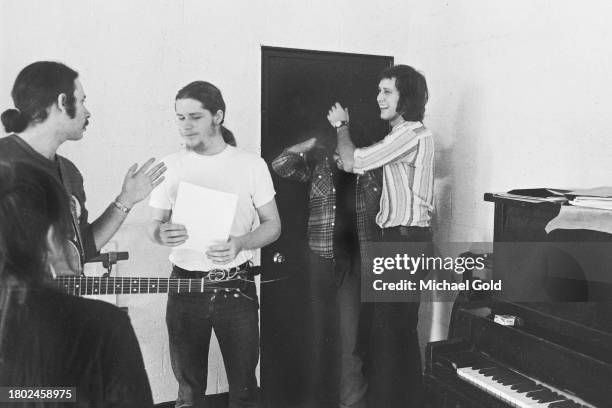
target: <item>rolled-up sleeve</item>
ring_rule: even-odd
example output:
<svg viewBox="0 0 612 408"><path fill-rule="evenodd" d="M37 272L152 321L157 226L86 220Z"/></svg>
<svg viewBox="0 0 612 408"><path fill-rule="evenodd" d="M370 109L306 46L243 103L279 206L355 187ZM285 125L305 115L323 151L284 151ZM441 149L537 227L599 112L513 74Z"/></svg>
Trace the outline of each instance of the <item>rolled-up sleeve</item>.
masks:
<svg viewBox="0 0 612 408"><path fill-rule="evenodd" d="M272 165L273 170L281 177L302 182L307 182L310 178L310 169L309 169L304 156L306 155L288 151L286 148L282 153L273 160Z"/></svg>

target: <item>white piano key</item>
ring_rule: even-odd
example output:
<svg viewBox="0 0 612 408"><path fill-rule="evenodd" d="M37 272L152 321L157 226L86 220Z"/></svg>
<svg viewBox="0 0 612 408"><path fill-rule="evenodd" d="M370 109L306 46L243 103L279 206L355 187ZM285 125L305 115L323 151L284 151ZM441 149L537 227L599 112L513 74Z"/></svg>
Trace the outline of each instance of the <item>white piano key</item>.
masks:
<svg viewBox="0 0 612 408"><path fill-rule="evenodd" d="M519 408L534 408L547 407L554 402L561 401L565 398L570 399L562 396L554 401L544 402L539 402L527 396L527 392L519 392L511 388L511 385L504 385L492 379L492 377L479 372L480 369L476 369L465 367L456 370L459 377L464 379L489 393L494 396ZM542 390L549 388L552 392L556 390L544 384L538 383Z"/></svg>

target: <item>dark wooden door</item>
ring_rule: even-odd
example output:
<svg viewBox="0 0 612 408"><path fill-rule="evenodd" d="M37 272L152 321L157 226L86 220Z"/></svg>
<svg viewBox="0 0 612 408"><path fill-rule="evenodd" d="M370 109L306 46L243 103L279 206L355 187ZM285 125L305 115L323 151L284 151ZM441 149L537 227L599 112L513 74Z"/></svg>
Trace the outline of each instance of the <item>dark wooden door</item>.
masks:
<svg viewBox="0 0 612 408"><path fill-rule="evenodd" d="M330 133L330 139L336 136L326 118L327 110L337 101L349 108L352 133L365 145L386 135L387 125L380 119L376 98L379 72L393 63L393 57L325 52L267 47L262 47L262 156L269 164L285 148L305 139L313 129ZM307 184L281 179L271 170L276 192L276 198L282 222L282 234L279 240L262 250L262 280L279 280L261 285L261 382L263 406L285 408L299 405L306 398L304 366L310 357L305 346L310 338L306 326L309 311L308 302L308 259L310 252L307 244L306 227L308 212Z"/></svg>

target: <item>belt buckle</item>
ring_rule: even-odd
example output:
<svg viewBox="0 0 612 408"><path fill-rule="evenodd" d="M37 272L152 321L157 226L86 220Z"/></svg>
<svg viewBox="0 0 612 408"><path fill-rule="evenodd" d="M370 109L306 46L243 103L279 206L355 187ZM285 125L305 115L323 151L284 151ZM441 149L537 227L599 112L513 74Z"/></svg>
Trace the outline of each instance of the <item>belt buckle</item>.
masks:
<svg viewBox="0 0 612 408"><path fill-rule="evenodd" d="M215 282L231 280L239 276L243 272L248 271L248 267L250 266L250 262L244 262L246 263L227 269L214 269L207 272L207 277L210 281Z"/></svg>
<svg viewBox="0 0 612 408"><path fill-rule="evenodd" d="M216 282L220 281L227 280L228 275L228 271L223 269L214 269L210 271L209 271L207 276L210 281Z"/></svg>

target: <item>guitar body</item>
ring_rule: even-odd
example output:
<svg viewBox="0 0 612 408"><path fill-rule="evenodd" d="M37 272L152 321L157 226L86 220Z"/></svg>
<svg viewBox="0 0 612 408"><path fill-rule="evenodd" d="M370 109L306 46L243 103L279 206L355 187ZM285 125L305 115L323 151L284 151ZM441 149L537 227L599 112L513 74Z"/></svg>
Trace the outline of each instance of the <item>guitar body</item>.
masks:
<svg viewBox="0 0 612 408"><path fill-rule="evenodd" d="M77 198L73 195L71 185L68 179L64 161L60 157L56 155L55 159L57 164L58 173L60 180L66 191L70 204L71 223L73 231L73 238L69 239L64 247L64 254L63 259L54 260L52 268L56 276L79 276L83 274L83 266L85 262L85 254L79 225L79 217L81 213L81 206Z"/></svg>
<svg viewBox="0 0 612 408"><path fill-rule="evenodd" d="M75 242L68 240L64 248L64 256L52 261L52 269L56 279L59 278L59 279L71 277L75 278L84 277L84 267L78 246ZM83 294L82 297L91 299L100 300L117 306L117 295L113 294ZM95 268L91 268L94 272L88 271L88 275L93 278L102 278L105 272L95 273Z"/></svg>
<svg viewBox="0 0 612 408"><path fill-rule="evenodd" d="M79 248L77 244L71 240L68 240L64 246L63 251L63 255L51 260L51 266L52 272L56 277L67 276L78 276L82 275L84 269L83 266L83 262Z"/></svg>

